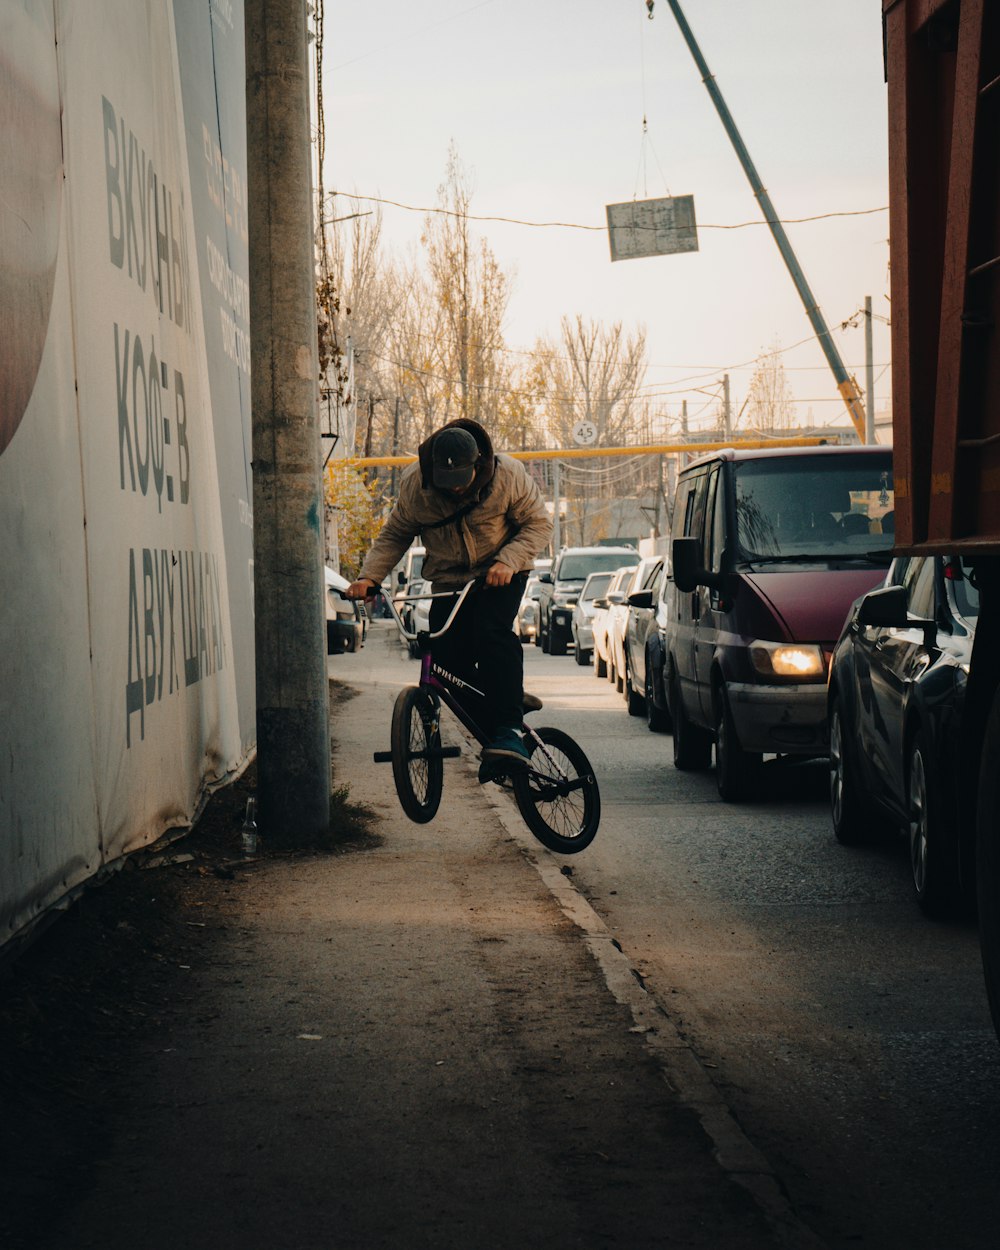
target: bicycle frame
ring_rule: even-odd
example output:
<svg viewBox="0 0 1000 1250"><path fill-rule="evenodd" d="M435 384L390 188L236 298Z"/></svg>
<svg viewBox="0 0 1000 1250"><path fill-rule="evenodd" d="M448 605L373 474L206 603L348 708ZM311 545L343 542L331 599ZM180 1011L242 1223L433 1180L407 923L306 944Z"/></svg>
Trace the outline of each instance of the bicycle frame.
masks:
<svg viewBox="0 0 1000 1250"><path fill-rule="evenodd" d="M403 638L418 643L421 654L421 666L418 685L438 697L474 737L484 745L489 738L457 698L456 687L465 686L481 697L483 692L441 669L442 678L434 670L434 660L430 645L433 640L442 636L449 630L465 600L474 587L483 582L480 578L471 580L459 591L447 591L415 596L402 596L402 602L412 603L454 596L456 601L444 624L436 631L407 631L394 601L389 602L390 611Z"/></svg>
<svg viewBox="0 0 1000 1250"><path fill-rule="evenodd" d="M482 577L468 581L460 591L446 591L414 596L402 596L401 601L411 603L455 596L456 601L444 624L436 631L410 631L406 629L394 600L390 598L387 602L391 614L402 637L409 642L417 641L421 653L421 667L418 685L444 704L476 740L485 746L490 738L458 700L455 687L469 685L442 669L439 676L434 667L434 661L430 643L447 632L472 589L483 582ZM526 772L539 783L546 783L543 793L554 795L565 795L584 784L581 780L572 781L567 778L540 737L522 720L521 731L530 736L535 746L545 757L550 766L559 774L560 780L555 780L552 775L541 774L529 766ZM375 757L377 762L390 758L389 752L378 752ZM442 748L442 754L449 754L458 748ZM500 781L504 774L498 770L496 781ZM483 692L468 686L475 693L481 696Z"/></svg>

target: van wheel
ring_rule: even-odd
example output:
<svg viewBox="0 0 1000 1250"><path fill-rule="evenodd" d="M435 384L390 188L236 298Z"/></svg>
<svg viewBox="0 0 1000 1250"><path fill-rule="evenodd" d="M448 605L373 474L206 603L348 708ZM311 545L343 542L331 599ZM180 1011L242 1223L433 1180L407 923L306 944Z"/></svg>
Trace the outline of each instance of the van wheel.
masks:
<svg viewBox="0 0 1000 1250"><path fill-rule="evenodd" d="M715 767L718 792L725 802L735 802L745 798L753 792L762 760L761 753L746 752L740 744L725 688L721 685L716 692L714 703L716 712Z"/></svg>
<svg viewBox="0 0 1000 1250"><path fill-rule="evenodd" d="M651 657L647 657L645 681L645 709L647 726L651 732L665 732L671 728L670 715L663 709L657 706L654 697L653 674Z"/></svg>
<svg viewBox="0 0 1000 1250"><path fill-rule="evenodd" d="M673 759L676 769L684 771L704 771L710 766L712 757L712 737L706 730L692 724L688 719L681 699L679 684L676 674L671 672L669 701L673 724Z"/></svg>
<svg viewBox="0 0 1000 1250"><path fill-rule="evenodd" d="M607 678L607 662L605 658L598 654L595 648L594 657L595 675L599 678Z"/></svg>

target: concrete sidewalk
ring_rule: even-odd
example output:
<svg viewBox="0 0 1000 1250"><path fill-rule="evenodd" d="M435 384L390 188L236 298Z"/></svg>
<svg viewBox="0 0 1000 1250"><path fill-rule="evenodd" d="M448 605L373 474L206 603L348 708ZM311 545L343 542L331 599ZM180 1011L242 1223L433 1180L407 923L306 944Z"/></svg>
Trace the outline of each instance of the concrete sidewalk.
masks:
<svg viewBox="0 0 1000 1250"><path fill-rule="evenodd" d="M375 628L362 655L335 659L330 670L358 690L335 715L335 779L378 813L378 846L338 856L262 859L216 915L201 918L220 934L165 1035L123 1078L144 1115L115 1138L93 1185L44 1244L112 1250L355 1250L482 1247L761 1249L812 1244L794 1220L787 1220L764 1163L742 1140L707 1081L562 869L570 866L521 833L517 810L500 792L477 785L473 756L446 765L445 802L431 826L412 825L398 808L389 767L372 765L372 751L385 747L398 681L385 680L398 644L388 628Z"/></svg>

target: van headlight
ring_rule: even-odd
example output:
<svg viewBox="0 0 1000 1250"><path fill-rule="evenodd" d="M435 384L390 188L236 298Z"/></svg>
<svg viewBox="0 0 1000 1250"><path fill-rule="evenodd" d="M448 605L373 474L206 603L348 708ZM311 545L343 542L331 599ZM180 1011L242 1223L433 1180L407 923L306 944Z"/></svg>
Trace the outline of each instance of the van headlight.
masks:
<svg viewBox="0 0 1000 1250"><path fill-rule="evenodd" d="M761 641L756 641L750 644L750 654L755 670L764 677L775 677L805 681L826 680L826 664L821 647L817 645L780 643Z"/></svg>

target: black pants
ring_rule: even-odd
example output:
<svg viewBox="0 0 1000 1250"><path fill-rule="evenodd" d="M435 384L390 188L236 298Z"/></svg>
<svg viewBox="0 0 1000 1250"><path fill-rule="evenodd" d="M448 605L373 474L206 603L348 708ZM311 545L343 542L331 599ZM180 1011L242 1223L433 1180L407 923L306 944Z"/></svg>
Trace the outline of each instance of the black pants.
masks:
<svg viewBox="0 0 1000 1250"><path fill-rule="evenodd" d="M482 586L470 593L447 633L432 643L432 653L436 664L483 693L483 699L464 691L460 701L490 735L500 728L519 727L523 717L523 646L511 628L527 582L527 573L515 574L509 585L501 587ZM454 605L454 599L445 598L432 600L429 619L431 633L441 628Z"/></svg>

